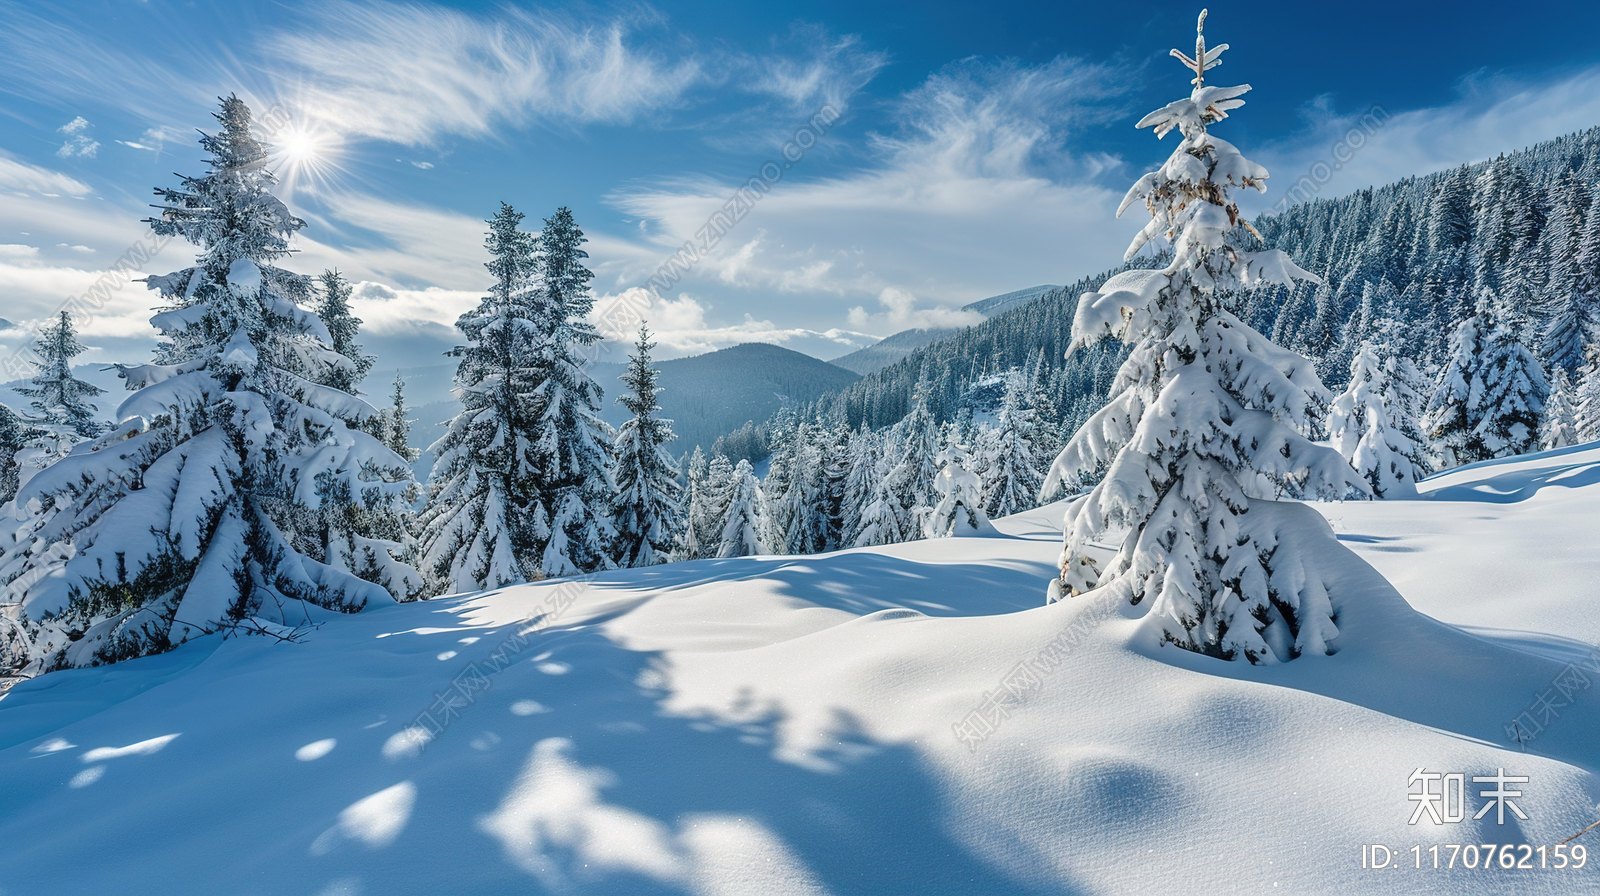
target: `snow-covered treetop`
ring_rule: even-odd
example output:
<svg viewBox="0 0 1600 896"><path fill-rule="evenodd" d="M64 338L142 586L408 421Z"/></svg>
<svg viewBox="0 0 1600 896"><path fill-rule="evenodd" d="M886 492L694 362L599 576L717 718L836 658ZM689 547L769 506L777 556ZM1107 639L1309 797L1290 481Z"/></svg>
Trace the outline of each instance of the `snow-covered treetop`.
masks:
<svg viewBox="0 0 1600 896"><path fill-rule="evenodd" d="M1130 190L1117 210L1118 217L1142 198L1153 219L1132 241L1124 259L1130 259L1151 239L1164 235L1173 245L1174 257L1168 273L1188 268L1196 286L1203 291L1264 282L1287 283L1293 278L1319 281L1276 250L1248 253L1231 246L1227 238L1238 225L1251 230L1228 195L1232 189L1247 187L1264 192L1268 171L1243 157L1232 144L1207 134L1207 126L1227 117L1227 112L1245 104L1241 97L1251 86L1217 87L1204 84L1204 72L1220 64L1225 43L1207 51L1203 33L1206 11L1200 12L1194 59L1175 49L1170 52L1195 74L1191 95L1149 114L1137 123L1138 128L1152 127L1159 139L1176 128L1183 138L1163 167L1144 175ZM1213 255L1221 250L1221 265Z"/></svg>
<svg viewBox="0 0 1600 896"><path fill-rule="evenodd" d="M209 154L207 175L183 178L178 188L158 188L160 215L146 220L158 235L181 237L204 248L201 265L217 276L240 258L263 263L289 254L288 239L306 223L290 213L285 205L267 190L278 181L266 167L270 148L252 135L250 109L235 95L221 99L221 111L213 113L223 128L217 135L202 134L200 144Z"/></svg>

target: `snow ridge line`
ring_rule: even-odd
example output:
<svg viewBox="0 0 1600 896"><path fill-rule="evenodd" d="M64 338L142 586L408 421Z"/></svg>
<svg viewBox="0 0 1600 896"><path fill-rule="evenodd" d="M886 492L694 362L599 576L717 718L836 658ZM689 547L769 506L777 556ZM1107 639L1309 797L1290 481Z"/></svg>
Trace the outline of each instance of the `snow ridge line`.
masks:
<svg viewBox="0 0 1600 896"><path fill-rule="evenodd" d="M556 587L553 594L523 623L517 625L514 634L502 640L482 662L469 662L452 677L448 688L433 694L433 701L396 735L396 748L401 754L418 755L471 706L492 687L491 676L510 666L532 642L531 636L551 627L573 604L593 575L567 579Z"/></svg>
<svg viewBox="0 0 1600 896"><path fill-rule="evenodd" d="M1020 662L1003 676L995 689L985 692L975 707L961 720L952 724L952 735L974 753L1030 694L1043 688L1044 682L1087 637L1098 626L1116 613L1124 598L1123 589L1112 588L1109 595L1099 595L1064 629L1029 658Z"/></svg>

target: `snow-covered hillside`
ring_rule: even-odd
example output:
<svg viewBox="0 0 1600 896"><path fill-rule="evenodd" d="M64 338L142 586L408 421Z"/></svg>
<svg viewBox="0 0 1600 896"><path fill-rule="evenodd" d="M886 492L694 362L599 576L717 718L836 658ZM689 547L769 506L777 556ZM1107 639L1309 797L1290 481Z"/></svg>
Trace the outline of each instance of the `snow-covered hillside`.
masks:
<svg viewBox="0 0 1600 896"><path fill-rule="evenodd" d="M1155 645L1132 609L1072 600L1042 605L1060 545L1060 505L997 521L1000 537L927 541L822 555L678 563L325 618L297 644L260 637L200 639L169 654L34 678L0 699L0 891L11 894L95 892L917 894L1153 893L1575 893L1600 889L1600 855L1566 870L1431 869L1430 844L1555 844L1600 817L1600 689L1578 688L1524 749L1507 740L1506 727L1600 639L1593 532L1600 510L1600 445L1466 467L1423 483L1423 500L1315 505L1329 521L1321 572L1344 596L1336 654L1258 668ZM1528 816L1409 826L1408 777L1417 769L1466 774L1469 809L1483 805L1475 775L1527 775L1518 805ZM1400 869L1362 869L1372 843L1402 853ZM413 724L427 712L442 729L429 740ZM1371 565L1331 548L1335 537ZM1412 869L1412 844L1429 867Z"/></svg>

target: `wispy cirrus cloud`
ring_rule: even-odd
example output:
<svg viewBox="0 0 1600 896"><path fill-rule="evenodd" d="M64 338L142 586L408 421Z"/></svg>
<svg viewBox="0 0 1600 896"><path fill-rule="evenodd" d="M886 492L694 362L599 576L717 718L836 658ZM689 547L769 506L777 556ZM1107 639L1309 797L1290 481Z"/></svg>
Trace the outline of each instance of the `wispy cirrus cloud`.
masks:
<svg viewBox="0 0 1600 896"><path fill-rule="evenodd" d="M94 192L87 184L66 174L18 160L0 152L0 190L17 193L26 193L47 196L85 197Z"/></svg>
<svg viewBox="0 0 1600 896"><path fill-rule="evenodd" d="M376 5L336 2L315 8L310 27L271 34L264 48L278 91L313 121L345 134L411 145L431 144L443 136L490 137L503 128L594 123L623 124L677 104L685 92L706 78L695 54L670 55L633 39L638 30L656 23L648 13L591 22L553 13L506 7L484 16L436 6L412 4Z"/></svg>
<svg viewBox="0 0 1600 896"><path fill-rule="evenodd" d="M778 184L731 234L689 274L694 283L810 296L813 320L851 321L853 329L957 323L951 312L920 306L914 295L941 305L958 305L1029 282L1053 282L1067 271L1117 258L1129 234L1106 224L1124 187L1105 185L1103 175L1121 165L1113 156L1081 150L1083 130L1100 126L1116 111L1123 71L1118 67L1062 58L1040 65L972 59L945 68L895 101L899 128L867 138L873 161L846 174ZM655 247L657 260L687 242L738 185L707 178L683 178L615 191L609 201L647 223L641 243ZM650 267L619 269L621 283L642 282ZM860 300L877 301L880 310L870 313Z"/></svg>

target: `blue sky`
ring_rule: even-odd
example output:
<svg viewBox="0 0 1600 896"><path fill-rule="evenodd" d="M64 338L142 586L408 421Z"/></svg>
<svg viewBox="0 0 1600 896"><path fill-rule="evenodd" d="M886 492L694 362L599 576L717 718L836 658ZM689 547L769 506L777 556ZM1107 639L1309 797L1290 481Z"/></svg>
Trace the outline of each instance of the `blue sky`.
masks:
<svg viewBox="0 0 1600 896"><path fill-rule="evenodd" d="M210 127L216 95L238 91L260 112L278 104L289 120L278 136L284 198L309 222L289 267L310 273L336 265L358 282L358 307L383 368L431 363L453 338L448 326L483 290L482 222L504 199L536 220L567 204L586 230L602 303L636 288L825 103L844 115L648 316L668 357L762 339L830 358L905 327L969 322L956 308L981 297L1041 283L1064 283L1115 264L1140 221L1111 217L1126 186L1171 151L1132 123L1187 91L1186 76L1166 50L1192 47L1196 4L927 4L903 7L857 2L763 4L195 3L124 0L34 4L0 3L0 315L16 323L44 317L84 290L141 235L151 188L202 169L193 129ZM1213 4L1207 36L1233 46L1212 79L1256 88L1218 132L1271 170L1280 189L1322 158L1354 116L1380 105L1389 119L1323 191L1330 195L1507 151L1600 122L1600 6L1572 3L1450 8L1389 2L1316 8L1301 4ZM152 294L130 283L84 326L96 360L143 361ZM191 252L174 245L145 267L150 274L184 267Z"/></svg>

